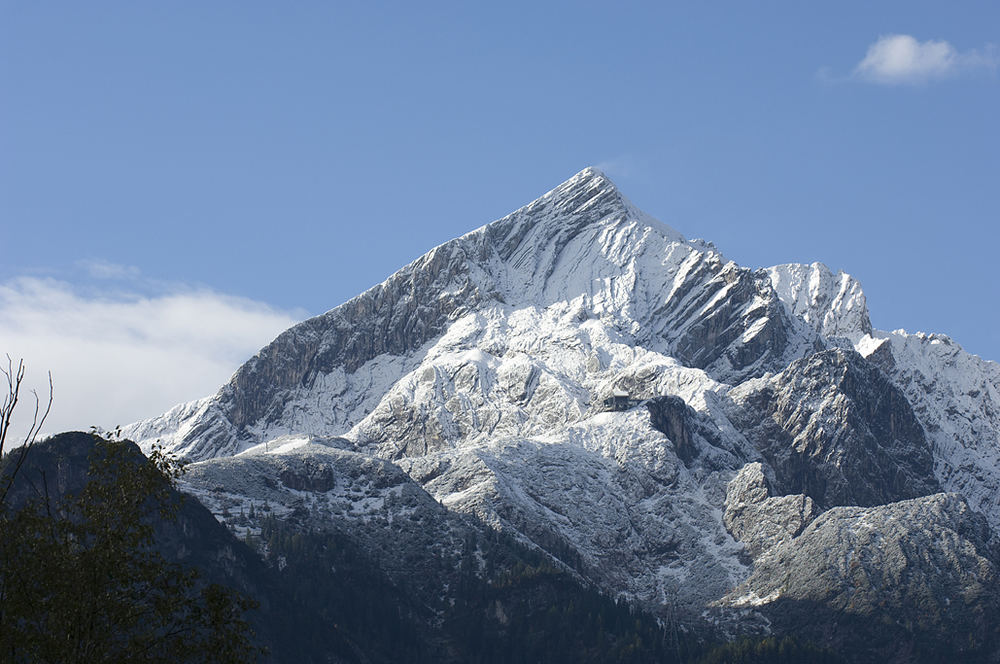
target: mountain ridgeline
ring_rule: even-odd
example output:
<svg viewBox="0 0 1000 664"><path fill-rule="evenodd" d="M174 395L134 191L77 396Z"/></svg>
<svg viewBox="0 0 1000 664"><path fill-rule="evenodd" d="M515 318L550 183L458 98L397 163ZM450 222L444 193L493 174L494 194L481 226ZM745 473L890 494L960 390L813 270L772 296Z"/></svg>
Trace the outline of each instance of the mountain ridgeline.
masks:
<svg viewBox="0 0 1000 664"><path fill-rule="evenodd" d="M710 644L730 641L728 653L758 651L763 661L794 661L794 652L861 662L939 661L946 654L982 662L999 658L1000 366L967 353L946 336L873 330L859 282L816 263L749 270L726 259L710 242L690 240L635 208L601 172L589 168L516 212L433 249L380 284L330 311L290 328L248 361L218 393L125 429L145 449L156 441L194 462L182 485L242 539L256 546L289 590L345 634L339 657L362 662L437 656L443 661L561 661L554 652L590 661L713 661ZM369 579L384 602L365 614L342 613L321 598L361 591L355 579ZM408 654L372 646L390 623L414 650Z"/></svg>

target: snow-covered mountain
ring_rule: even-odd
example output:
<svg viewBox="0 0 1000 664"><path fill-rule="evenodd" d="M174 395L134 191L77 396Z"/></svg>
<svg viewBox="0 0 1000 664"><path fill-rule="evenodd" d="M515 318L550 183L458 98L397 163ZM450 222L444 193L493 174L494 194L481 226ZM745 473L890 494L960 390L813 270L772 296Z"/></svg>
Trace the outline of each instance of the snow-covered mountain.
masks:
<svg viewBox="0 0 1000 664"><path fill-rule="evenodd" d="M601 172L588 169L510 215L437 247L373 288L328 312L290 328L246 363L217 394L128 427L125 433L147 448L156 441L196 461L188 487L217 509L266 499L280 511L306 507L314 521L347 524L368 539L391 537L391 521L413 507L375 477L400 471L450 513L513 534L611 595L632 599L658 614L731 632L782 629L795 606L905 614L913 596L903 587L879 605L873 594L913 573L974 614L997 582L996 532L1000 529L1000 366L966 353L945 336L873 331L860 283L817 263L750 270L725 259L710 243L690 240L635 208ZM327 469L318 484L280 475L289 466ZM919 623L927 629L954 629L954 609L943 609ZM882 538L853 535L861 527L884 533L897 547L875 555ZM852 574L894 576L878 585L852 583ZM949 576L935 571L951 563L962 570ZM831 571L846 563L851 574Z"/></svg>

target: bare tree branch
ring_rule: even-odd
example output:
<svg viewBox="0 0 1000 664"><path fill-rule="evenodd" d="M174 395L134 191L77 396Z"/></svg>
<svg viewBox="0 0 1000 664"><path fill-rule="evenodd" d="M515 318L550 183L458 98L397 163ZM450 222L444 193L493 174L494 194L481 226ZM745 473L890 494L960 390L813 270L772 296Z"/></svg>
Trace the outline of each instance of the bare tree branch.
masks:
<svg viewBox="0 0 1000 664"><path fill-rule="evenodd" d="M24 373L23 360L19 360L17 370L14 370L12 360L8 353L7 358L7 369L0 366L0 370L7 379L8 390L4 397L3 405L0 409L0 456L2 456L8 433L10 429L10 421L18 400L20 391L20 386Z"/></svg>
<svg viewBox="0 0 1000 664"><path fill-rule="evenodd" d="M4 484L0 494L0 509L4 506L7 494L15 478L27 457L27 453L39 434L50 412L54 393L51 372L48 372L49 396L45 409L40 418L41 402L36 391L32 390L35 401L33 420L16 454L12 469L3 479ZM12 416L20 398L20 393L25 371L23 359L19 359L15 370L12 358L7 354L7 368L0 366L0 370L7 379L8 389L3 399L3 403L0 407L0 459L2 459L11 427Z"/></svg>

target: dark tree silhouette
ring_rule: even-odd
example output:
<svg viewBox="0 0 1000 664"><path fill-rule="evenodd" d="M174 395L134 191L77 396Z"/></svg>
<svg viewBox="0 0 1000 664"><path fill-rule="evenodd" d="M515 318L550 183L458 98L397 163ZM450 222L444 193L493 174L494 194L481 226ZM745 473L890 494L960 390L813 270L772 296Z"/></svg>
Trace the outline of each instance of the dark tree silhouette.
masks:
<svg viewBox="0 0 1000 664"><path fill-rule="evenodd" d="M9 473L7 504L0 506L0 661L69 663L134 662L248 662L261 657L243 615L254 603L230 589L203 581L197 571L166 560L156 547L155 526L176 519L182 498L173 486L183 466L155 448L147 460L132 442L105 439L96 434L63 434L33 447L26 466L21 451L9 455L0 466L0 474ZM89 451L89 467L68 469L67 456L60 456L60 441Z"/></svg>

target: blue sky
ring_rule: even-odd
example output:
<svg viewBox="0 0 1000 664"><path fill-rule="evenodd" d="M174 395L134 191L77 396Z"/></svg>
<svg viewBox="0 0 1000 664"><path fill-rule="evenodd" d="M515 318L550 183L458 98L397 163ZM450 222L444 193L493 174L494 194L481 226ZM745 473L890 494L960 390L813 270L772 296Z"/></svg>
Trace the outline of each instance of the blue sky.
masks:
<svg viewBox="0 0 1000 664"><path fill-rule="evenodd" d="M1 2L0 17L0 351L26 357L36 374L50 368L65 390L60 426L113 425L213 391L241 361L292 321L327 310L380 281L430 248L518 208L588 165L600 165L639 207L690 237L710 238L729 257L748 267L817 260L862 280L876 327L943 332L986 359L1000 360L997 266L1000 212L1000 5L994 2L528 3L215 2L149 3ZM162 363L150 393L90 402L76 393L101 375L121 385L143 379Z"/></svg>

